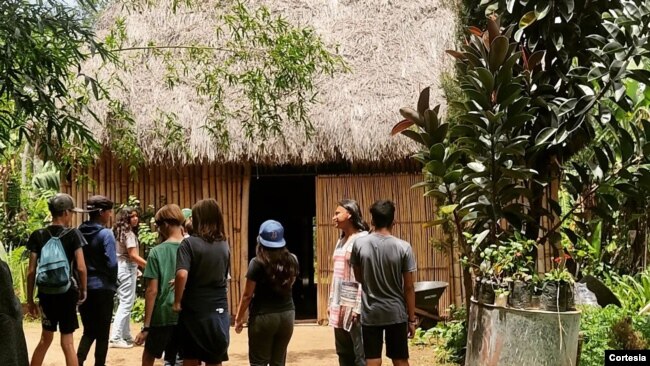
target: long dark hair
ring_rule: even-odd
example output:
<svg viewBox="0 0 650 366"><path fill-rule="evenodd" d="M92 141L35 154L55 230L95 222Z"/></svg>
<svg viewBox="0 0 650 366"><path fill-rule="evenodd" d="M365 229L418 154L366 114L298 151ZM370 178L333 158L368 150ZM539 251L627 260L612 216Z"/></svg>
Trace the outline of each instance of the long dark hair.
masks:
<svg viewBox="0 0 650 366"><path fill-rule="evenodd" d="M192 215L193 235L200 237L209 243L213 242L226 240L225 231L225 226L223 216L220 207L215 199L210 198L208 199L201 200L192 207Z"/></svg>
<svg viewBox="0 0 650 366"><path fill-rule="evenodd" d="M294 281L298 274L299 268L298 263L294 255L290 253L286 247L274 249L265 247L258 242L256 249L256 260L260 262L265 269L269 282L274 290L283 294L288 294L291 290Z"/></svg>
<svg viewBox="0 0 650 366"><path fill-rule="evenodd" d="M116 216L116 221L113 227L113 232L115 237L118 242L122 243L126 243L126 237L129 232L134 232L137 241L139 226L132 227L130 223L131 213L138 213L137 208L126 206L121 208L118 212Z"/></svg>
<svg viewBox="0 0 650 366"><path fill-rule="evenodd" d="M362 231L369 231L369 225L363 220L359 204L355 200L349 199L343 199L338 202L338 205L342 207L351 215L350 220L352 224L357 230ZM345 234L341 233L341 237Z"/></svg>

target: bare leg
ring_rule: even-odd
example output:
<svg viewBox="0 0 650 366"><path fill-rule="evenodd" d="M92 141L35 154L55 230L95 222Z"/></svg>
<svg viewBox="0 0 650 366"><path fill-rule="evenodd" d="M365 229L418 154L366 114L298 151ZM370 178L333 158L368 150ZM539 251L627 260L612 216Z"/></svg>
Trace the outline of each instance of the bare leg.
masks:
<svg viewBox="0 0 650 366"><path fill-rule="evenodd" d="M376 358L378 359L367 359L366 358L367 366L381 366L382 362L382 359L380 358Z"/></svg>
<svg viewBox="0 0 650 366"><path fill-rule="evenodd" d="M155 361L155 357L147 352L146 350L143 351L142 360L142 366L153 366Z"/></svg>
<svg viewBox="0 0 650 366"><path fill-rule="evenodd" d="M394 366L409 366L409 360L407 359L393 359L392 361Z"/></svg>
<svg viewBox="0 0 650 366"><path fill-rule="evenodd" d="M65 356L66 362L66 366L78 366L78 359L75 350L74 345L73 332L68 334L61 334L61 340L60 338L61 347Z"/></svg>
<svg viewBox="0 0 650 366"><path fill-rule="evenodd" d="M52 342L53 338L53 332L45 330L43 330L41 336L40 340L32 356L32 360L29 366L41 366L43 362L46 353ZM76 360L76 354L75 357Z"/></svg>

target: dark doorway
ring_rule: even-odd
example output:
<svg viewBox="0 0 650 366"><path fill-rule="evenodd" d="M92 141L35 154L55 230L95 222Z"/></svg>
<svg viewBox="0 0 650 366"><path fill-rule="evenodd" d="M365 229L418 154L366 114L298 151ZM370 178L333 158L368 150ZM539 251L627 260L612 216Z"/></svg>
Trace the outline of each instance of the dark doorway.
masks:
<svg viewBox="0 0 650 366"><path fill-rule="evenodd" d="M314 219L316 211L315 186L315 177L302 175L268 176L255 177L251 177L249 212L249 260L255 256L256 240L261 223L269 219L277 220L285 227L285 237L289 251L295 254L298 258L300 266L300 274L294 285L293 296L296 308L296 320L317 319L317 293L314 281Z"/></svg>

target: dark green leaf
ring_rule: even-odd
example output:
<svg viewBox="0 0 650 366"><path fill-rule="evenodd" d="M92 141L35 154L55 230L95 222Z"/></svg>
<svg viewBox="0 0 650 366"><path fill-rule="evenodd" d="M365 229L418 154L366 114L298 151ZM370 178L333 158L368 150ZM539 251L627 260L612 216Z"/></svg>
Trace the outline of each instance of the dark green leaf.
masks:
<svg viewBox="0 0 650 366"><path fill-rule="evenodd" d="M429 109L430 89L430 87L427 87L421 91L418 102L418 106L417 111L420 115L424 115L425 111Z"/></svg>
<svg viewBox="0 0 650 366"><path fill-rule="evenodd" d="M406 136L416 142L421 144L425 144L420 134L412 130L405 130L400 133L405 136Z"/></svg>
<svg viewBox="0 0 650 366"><path fill-rule="evenodd" d="M508 56L507 51L508 53L509 44L508 39L504 36L500 36L495 38L491 45L489 53L489 65L490 71L495 72L504 62Z"/></svg>
<svg viewBox="0 0 650 366"><path fill-rule="evenodd" d="M418 112L412 108L408 107L402 107L404 108L400 108L399 112L404 118L413 122L419 126L425 129L425 125Z"/></svg>
<svg viewBox="0 0 650 366"><path fill-rule="evenodd" d="M621 157L623 162L627 162L633 155L635 146L634 145L634 141L628 132L624 129L620 129L619 132L620 145L621 153Z"/></svg>
<svg viewBox="0 0 650 366"><path fill-rule="evenodd" d="M448 132L449 124L447 123L442 123L431 135L432 144L433 143L442 143L446 137Z"/></svg>
<svg viewBox="0 0 650 366"><path fill-rule="evenodd" d="M536 138L535 143L536 146L539 146L547 142L549 138L554 135L557 131L557 127L547 127L543 129L542 129Z"/></svg>
<svg viewBox="0 0 650 366"><path fill-rule="evenodd" d="M607 157L603 151L598 149L594 149L594 152L599 165L601 169L605 174L608 172L609 168L609 161Z"/></svg>
<svg viewBox="0 0 650 366"><path fill-rule="evenodd" d="M537 20L540 20L544 18L548 13L550 9L550 4L548 0L539 0L535 5L535 15Z"/></svg>
<svg viewBox="0 0 650 366"><path fill-rule="evenodd" d="M489 70L485 68L480 67L475 69L475 70L482 85L486 92L491 93L494 88L494 78L492 74Z"/></svg>

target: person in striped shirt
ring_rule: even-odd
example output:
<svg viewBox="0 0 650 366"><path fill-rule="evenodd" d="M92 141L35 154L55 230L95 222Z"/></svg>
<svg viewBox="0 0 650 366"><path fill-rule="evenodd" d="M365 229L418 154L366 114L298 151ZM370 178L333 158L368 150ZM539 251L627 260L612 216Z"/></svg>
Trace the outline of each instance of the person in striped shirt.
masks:
<svg viewBox="0 0 650 366"><path fill-rule="evenodd" d="M361 327L359 319L361 303L361 285L356 281L350 262L350 256L356 239L368 234L368 225L363 220L358 203L350 198L339 201L332 219L335 227L342 232L334 250L333 259L333 276L328 309L329 319L329 325L334 328L335 338L335 346L340 366L366 366L362 340Z"/></svg>

